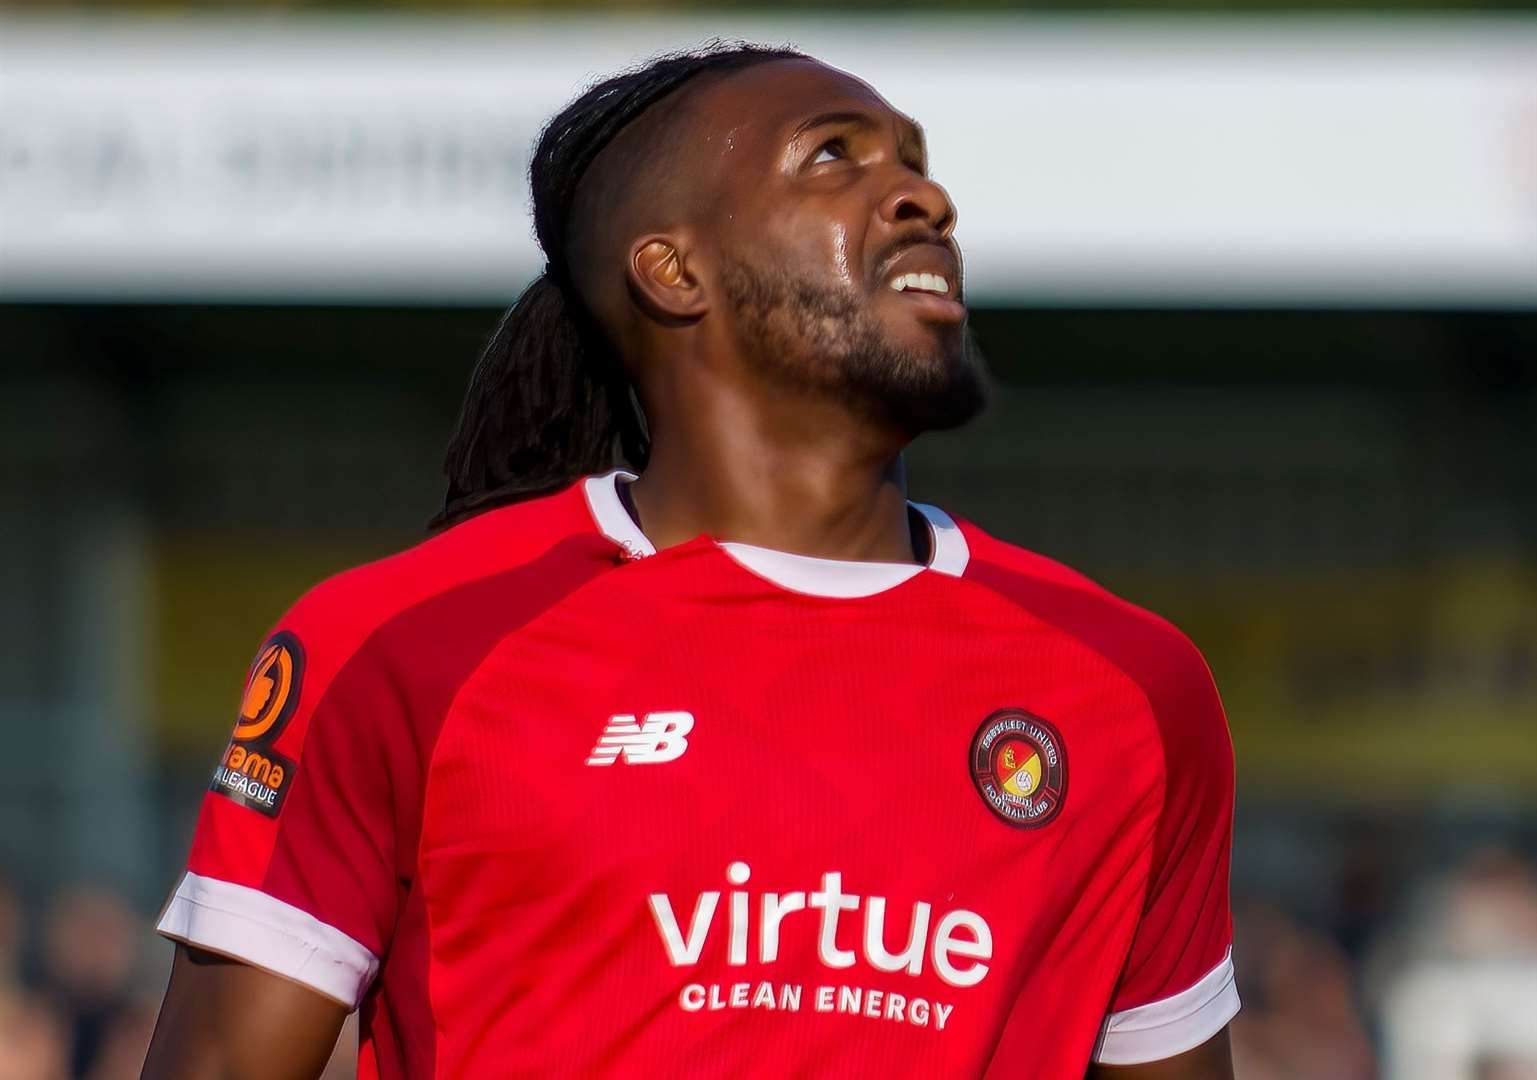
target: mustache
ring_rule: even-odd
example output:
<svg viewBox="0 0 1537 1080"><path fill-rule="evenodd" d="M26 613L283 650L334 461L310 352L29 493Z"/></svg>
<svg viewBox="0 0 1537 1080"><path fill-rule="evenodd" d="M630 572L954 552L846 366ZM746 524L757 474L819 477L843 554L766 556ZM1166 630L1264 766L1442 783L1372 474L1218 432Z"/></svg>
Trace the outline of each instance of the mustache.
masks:
<svg viewBox="0 0 1537 1080"><path fill-rule="evenodd" d="M871 277L878 280L884 277L886 269L908 250L917 247L938 247L944 249L951 257L955 265L957 298L964 299L965 267L963 255L959 246L952 237L940 238L931 233L911 235L897 239L881 252L875 261L876 273Z"/></svg>

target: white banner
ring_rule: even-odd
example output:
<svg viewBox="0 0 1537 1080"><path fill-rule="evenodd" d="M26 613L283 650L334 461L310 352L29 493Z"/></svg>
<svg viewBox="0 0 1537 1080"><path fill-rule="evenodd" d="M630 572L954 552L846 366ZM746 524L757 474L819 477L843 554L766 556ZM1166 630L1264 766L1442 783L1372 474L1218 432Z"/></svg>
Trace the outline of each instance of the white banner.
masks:
<svg viewBox="0 0 1537 1080"><path fill-rule="evenodd" d="M0 299L278 300L431 303L506 302L541 263L527 218L526 159L541 123L590 80L656 52L722 35L796 44L865 78L928 129L933 171L958 203L972 296L985 302L1097 304L1208 303L1527 306L1537 303L1537 19L875 16L786 20L616 18L590 13L577 18L0 18Z"/></svg>

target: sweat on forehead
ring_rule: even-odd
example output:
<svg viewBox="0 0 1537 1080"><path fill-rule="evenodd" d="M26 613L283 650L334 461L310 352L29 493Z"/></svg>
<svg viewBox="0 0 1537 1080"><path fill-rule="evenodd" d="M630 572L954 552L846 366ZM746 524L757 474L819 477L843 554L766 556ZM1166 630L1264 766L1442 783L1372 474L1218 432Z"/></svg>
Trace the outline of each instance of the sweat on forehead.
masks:
<svg viewBox="0 0 1537 1080"><path fill-rule="evenodd" d="M595 262L616 256L629 239L646 231L664 229L696 220L723 194L727 158L739 151L759 150L786 125L834 99L885 110L890 108L868 84L810 58L777 58L727 70L703 72L645 110L613 138L585 171L575 194L566 233L568 257L578 281L589 280Z"/></svg>

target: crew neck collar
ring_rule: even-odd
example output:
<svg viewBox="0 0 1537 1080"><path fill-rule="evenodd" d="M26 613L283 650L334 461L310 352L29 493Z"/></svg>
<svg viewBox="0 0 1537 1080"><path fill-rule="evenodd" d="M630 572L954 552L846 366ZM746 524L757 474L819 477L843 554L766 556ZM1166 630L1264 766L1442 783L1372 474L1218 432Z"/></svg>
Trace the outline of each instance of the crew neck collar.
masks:
<svg viewBox="0 0 1537 1080"><path fill-rule="evenodd" d="M737 542L716 542L716 546L747 570L788 591L830 598L854 598L874 595L894 587L927 570L951 576L961 576L970 558L965 537L949 514L928 504L907 504L927 521L931 533L930 558L927 565L830 559L808 556ZM623 550L629 559L641 559L656 554L656 548L628 512L619 493L619 484L636 479L636 473L618 469L586 478L581 485L590 513L600 532Z"/></svg>

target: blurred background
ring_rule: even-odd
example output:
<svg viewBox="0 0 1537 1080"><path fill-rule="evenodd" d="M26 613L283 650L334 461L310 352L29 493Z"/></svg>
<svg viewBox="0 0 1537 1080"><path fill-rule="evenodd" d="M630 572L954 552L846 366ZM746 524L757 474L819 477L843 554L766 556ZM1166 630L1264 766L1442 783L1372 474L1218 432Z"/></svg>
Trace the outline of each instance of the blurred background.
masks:
<svg viewBox="0 0 1537 1080"><path fill-rule="evenodd" d="M540 123L588 80L667 48L723 36L795 43L866 78L928 127L934 173L958 202L975 327L999 385L992 413L968 431L924 439L909 455L913 492L1071 565L1182 625L1208 656L1231 717L1239 780L1233 884L1242 1011L1233 1032L1245 1080L1537 1077L1537 14L1506 4L1378 0L1345 13L1330 0L1282 0L1254 11L1203 0L1066 0L1042 10L1011 0L861 4L431 4L427 2L209 7L194 4L12 5L0 13L0 813L0 1080L136 1077L171 955L148 931L183 862L199 795L229 730L250 652L290 601L323 576L414 542L440 498L437 464L480 341L540 264L527 217L526 158ZM345 1038L333 1076L351 1075Z"/></svg>

